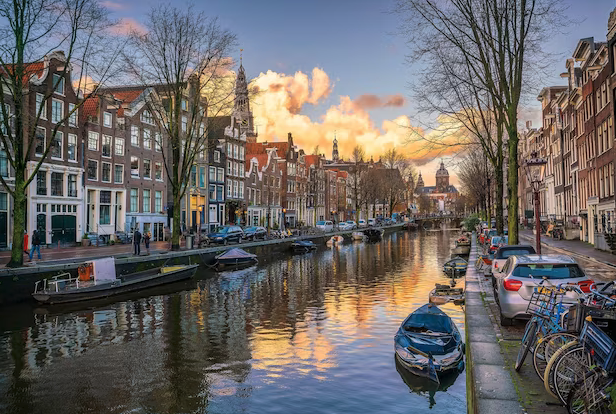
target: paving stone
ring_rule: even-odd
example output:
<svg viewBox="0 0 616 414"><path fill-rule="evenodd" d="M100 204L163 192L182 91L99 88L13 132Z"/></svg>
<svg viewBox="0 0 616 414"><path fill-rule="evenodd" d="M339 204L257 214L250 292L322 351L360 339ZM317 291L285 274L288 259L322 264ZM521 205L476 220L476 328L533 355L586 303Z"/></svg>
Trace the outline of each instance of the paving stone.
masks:
<svg viewBox="0 0 616 414"><path fill-rule="evenodd" d="M524 410L517 401L506 400L492 399L479 399L477 406L477 410L479 414L491 414L495 413L502 414L520 414L525 412Z"/></svg>
<svg viewBox="0 0 616 414"><path fill-rule="evenodd" d="M470 336L469 338L472 344L474 344L480 342L487 343L485 342L494 343L498 343L498 339L494 333L486 334L480 334L475 331L479 328L474 328L472 333L471 331Z"/></svg>
<svg viewBox="0 0 616 414"><path fill-rule="evenodd" d="M468 304L470 305L466 305L466 313L472 315L485 314L487 317L488 313L486 307L482 304Z"/></svg>
<svg viewBox="0 0 616 414"><path fill-rule="evenodd" d="M474 364L474 371L475 389L479 398L497 399L506 400L518 400L517 394L508 370L501 366L484 364Z"/></svg>
<svg viewBox="0 0 616 414"><path fill-rule="evenodd" d="M493 342L492 343L486 342L475 342L471 337L471 349L473 364L483 364L500 365L501 367L505 365L504 359L500 351L501 351L500 347L497 343Z"/></svg>
<svg viewBox="0 0 616 414"><path fill-rule="evenodd" d="M476 315L471 314L467 313L466 316L466 325L473 329L480 326L492 327L492 323L487 314L487 313Z"/></svg>

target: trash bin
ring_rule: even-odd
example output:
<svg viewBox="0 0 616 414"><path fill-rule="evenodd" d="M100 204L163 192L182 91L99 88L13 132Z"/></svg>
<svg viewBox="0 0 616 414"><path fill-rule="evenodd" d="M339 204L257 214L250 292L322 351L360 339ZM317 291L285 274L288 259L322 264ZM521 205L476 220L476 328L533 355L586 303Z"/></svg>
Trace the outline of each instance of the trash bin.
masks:
<svg viewBox="0 0 616 414"><path fill-rule="evenodd" d="M193 236L191 235L187 235L186 238L186 249L191 250L189 249L193 249Z"/></svg>

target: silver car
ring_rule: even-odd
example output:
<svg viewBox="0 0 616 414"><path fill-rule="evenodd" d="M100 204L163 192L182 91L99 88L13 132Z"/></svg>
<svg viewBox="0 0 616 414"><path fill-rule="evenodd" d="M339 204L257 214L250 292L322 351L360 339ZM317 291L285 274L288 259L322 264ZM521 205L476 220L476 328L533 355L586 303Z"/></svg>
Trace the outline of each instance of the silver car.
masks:
<svg viewBox="0 0 616 414"><path fill-rule="evenodd" d="M549 283L555 286L564 283L573 283L578 284L582 291L589 292L592 282L571 256L551 254L545 255L534 255L514 256L509 257L502 268L501 272L495 274L494 292L500 311L501 326L512 325L515 318L528 318L527 307L536 286L544 279ZM565 298L565 302L575 303L577 295L570 291Z"/></svg>

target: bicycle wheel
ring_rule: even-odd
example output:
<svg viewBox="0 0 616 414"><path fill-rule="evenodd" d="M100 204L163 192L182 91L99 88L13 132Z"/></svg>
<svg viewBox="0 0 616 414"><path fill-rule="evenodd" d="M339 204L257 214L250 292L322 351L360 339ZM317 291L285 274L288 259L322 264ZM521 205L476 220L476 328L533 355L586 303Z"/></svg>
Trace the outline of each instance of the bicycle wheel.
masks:
<svg viewBox="0 0 616 414"><path fill-rule="evenodd" d="M573 348L562 354L561 358L554 364L553 379L553 383L556 394L563 404L566 404L569 393L573 385L582 378L590 369L592 362L589 352L581 345Z"/></svg>
<svg viewBox="0 0 616 414"><path fill-rule="evenodd" d="M539 341L534 350L533 359L533 364L538 377L543 378L548 363L550 359L555 352L564 345L569 342L576 340L578 336L568 333L556 332L558 333L553 333L546 336Z"/></svg>
<svg viewBox="0 0 616 414"><path fill-rule="evenodd" d="M520 370L527 355L529 351L534 343L537 330L537 321L533 317L528 323L526 327L525 331L518 354L515 365L515 370L518 371Z"/></svg>
<svg viewBox="0 0 616 414"><path fill-rule="evenodd" d="M558 398L555 391L553 383L553 372L554 366L557 361L563 353L574 347L579 347L580 345L576 337L576 340L567 343L558 349L552 356L548 361L544 374L543 380L546 391L555 398Z"/></svg>
<svg viewBox="0 0 616 414"><path fill-rule="evenodd" d="M611 402L610 393L605 390L613 384L614 378L604 375L601 371L593 370L585 375L582 379L575 383L571 389L567 401L567 409L570 414L611 414L610 408Z"/></svg>

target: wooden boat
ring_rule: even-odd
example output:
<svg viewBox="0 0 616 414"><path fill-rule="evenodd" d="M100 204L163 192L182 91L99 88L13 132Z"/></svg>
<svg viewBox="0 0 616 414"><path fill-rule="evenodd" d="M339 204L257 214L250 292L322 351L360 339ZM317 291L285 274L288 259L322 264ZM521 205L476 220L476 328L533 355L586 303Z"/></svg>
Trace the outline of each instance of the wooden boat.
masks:
<svg viewBox="0 0 616 414"><path fill-rule="evenodd" d="M446 262L443 267L444 272L448 274L453 274L453 275L466 273L468 262L462 258L457 256L452 259Z"/></svg>
<svg viewBox="0 0 616 414"><path fill-rule="evenodd" d="M343 243L344 239L342 236L338 235L334 236L333 236L327 241L326 245L331 246L338 245Z"/></svg>
<svg viewBox="0 0 616 414"><path fill-rule="evenodd" d="M226 270L232 267L234 268L238 268L247 266L251 266L259 262L256 255L249 253L239 248L232 248L216 256L215 257L215 261L213 267L218 271Z"/></svg>
<svg viewBox="0 0 616 414"><path fill-rule="evenodd" d="M48 304L56 304L99 299L131 292L139 291L148 288L191 278L196 271L198 265L165 266L117 277L115 273L115 264L113 258L106 258L87 262L93 271L84 275L81 271L79 276L75 277L68 273L64 273L49 279L36 282L34 291L32 295L38 302Z"/></svg>
<svg viewBox="0 0 616 414"><path fill-rule="evenodd" d="M311 251L316 249L317 247L312 241L308 240L300 240L293 242L291 245L291 249L296 253L303 253Z"/></svg>
<svg viewBox="0 0 616 414"><path fill-rule="evenodd" d="M464 303L464 292L463 288L455 288L448 285L443 285L437 283L434 288L429 294L429 302L438 305L444 304L449 302L453 302L454 304L459 305Z"/></svg>
<svg viewBox="0 0 616 414"><path fill-rule="evenodd" d="M471 244L471 240L466 237L462 236L463 237L458 238L456 242L456 246L458 247L463 246L468 246L470 249Z"/></svg>
<svg viewBox="0 0 616 414"><path fill-rule="evenodd" d="M452 254L456 255L457 256L466 256L470 255L470 246L458 246L453 249Z"/></svg>
<svg viewBox="0 0 616 414"><path fill-rule="evenodd" d="M368 242L374 242L379 241L381 240L384 233L384 230L379 228L370 228L365 230L364 229L363 233L366 237Z"/></svg>
<svg viewBox="0 0 616 414"><path fill-rule="evenodd" d="M361 231L354 231L352 234L352 239L356 241L363 241L365 237L364 233Z"/></svg>
<svg viewBox="0 0 616 414"><path fill-rule="evenodd" d="M439 376L445 373L463 369L464 346L459 332L452 319L435 305L431 304L426 304L413 312L403 321L395 337L395 355L401 365L412 373L429 379L435 382L440 383Z"/></svg>

